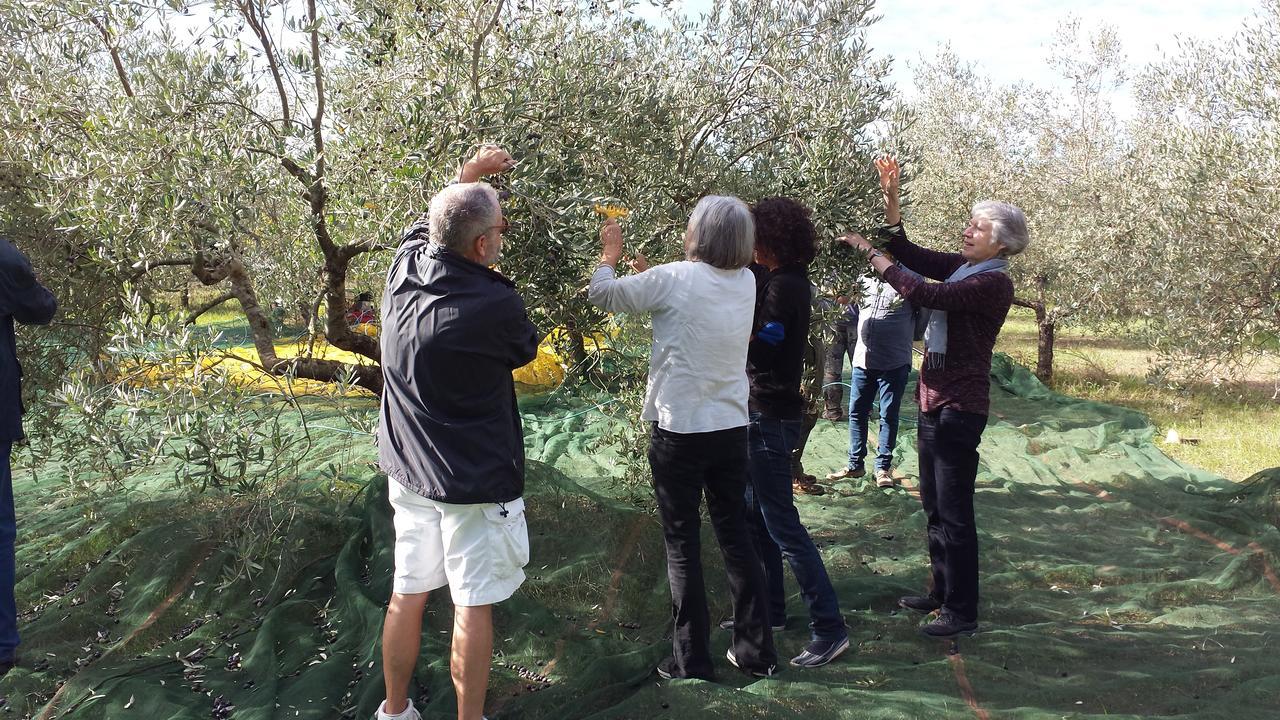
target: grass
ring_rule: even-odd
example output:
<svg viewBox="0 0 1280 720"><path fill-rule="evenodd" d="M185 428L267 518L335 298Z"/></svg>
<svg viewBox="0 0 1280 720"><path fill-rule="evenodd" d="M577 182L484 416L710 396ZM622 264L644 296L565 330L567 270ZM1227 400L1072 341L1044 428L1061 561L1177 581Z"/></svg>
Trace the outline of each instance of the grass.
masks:
<svg viewBox="0 0 1280 720"><path fill-rule="evenodd" d="M1146 375L1151 353L1136 340L1096 334L1085 330L1059 328L1056 340L1054 389L1062 394L1133 408L1147 414L1163 438L1170 429L1198 442L1160 445L1169 456L1239 482L1259 470L1280 466L1280 400L1276 399L1280 362L1273 353L1260 354L1244 377L1230 383L1198 382L1175 389L1147 382ZM1002 331L996 348L1028 367L1035 368L1037 332L1032 313L1016 307Z"/></svg>

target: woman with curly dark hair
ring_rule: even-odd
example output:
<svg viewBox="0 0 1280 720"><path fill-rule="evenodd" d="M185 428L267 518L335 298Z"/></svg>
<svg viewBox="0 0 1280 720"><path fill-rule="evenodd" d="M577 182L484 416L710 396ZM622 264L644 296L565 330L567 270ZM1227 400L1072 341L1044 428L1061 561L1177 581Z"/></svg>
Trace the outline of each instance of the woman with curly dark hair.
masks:
<svg viewBox="0 0 1280 720"><path fill-rule="evenodd" d="M749 405L749 482L746 492L749 522L766 577L771 625L780 630L785 624L785 599L781 558L787 558L809 611L811 636L809 645L790 662L797 667L815 667L829 663L849 647L848 635L833 587L819 553L799 518L792 494L791 453L800 435L806 402L801 392L803 358L810 325L812 285L806 272L816 253L817 235L808 208L793 199L779 197L760 200L753 208L756 232L754 273L758 284L752 336L748 349Z"/></svg>

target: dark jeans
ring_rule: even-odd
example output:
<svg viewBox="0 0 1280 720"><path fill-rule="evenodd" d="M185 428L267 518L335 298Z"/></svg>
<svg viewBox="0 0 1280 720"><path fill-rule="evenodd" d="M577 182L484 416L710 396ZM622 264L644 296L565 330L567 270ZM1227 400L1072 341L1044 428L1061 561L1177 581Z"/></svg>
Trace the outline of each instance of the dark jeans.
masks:
<svg viewBox="0 0 1280 720"><path fill-rule="evenodd" d="M786 558L795 576L810 615L811 636L815 640L837 640L848 636L835 592L818 551L800 520L793 498L789 457L792 445L800 435L801 421L773 418L752 412L750 429L750 483L746 490L747 516L768 588L770 623L781 626L785 619L785 597L781 558Z"/></svg>
<svg viewBox="0 0 1280 720"><path fill-rule="evenodd" d="M988 416L944 408L939 411L919 414L918 424L918 450L921 500L927 517L928 545L932 569L933 587L931 594L941 603L943 608L964 621L976 621L978 606L978 542L973 500L979 456L977 450Z"/></svg>
<svg viewBox="0 0 1280 720"><path fill-rule="evenodd" d="M791 452L790 459L791 474L794 479L804 479L808 475L805 471L803 465L803 454L812 430L816 425L818 418L817 413L810 410L804 414L802 420L798 421L801 425L799 436L794 447Z"/></svg>
<svg viewBox="0 0 1280 720"><path fill-rule="evenodd" d="M0 440L0 661L11 660L19 643L16 620L15 581L15 553L16 523L10 463L12 447L11 440Z"/></svg>
<svg viewBox="0 0 1280 720"><path fill-rule="evenodd" d="M819 333L810 332L803 359L804 371L801 390L805 400L805 406L802 429L799 438L793 446L790 459L792 476L797 479L806 477L802 460L805 447L811 431L816 425L820 412L818 408L819 400L823 395L824 360L822 349L822 339Z"/></svg>
<svg viewBox="0 0 1280 720"><path fill-rule="evenodd" d="M704 490L711 522L723 556L734 612L732 645L739 667L762 670L777 663L777 655L767 618L764 578L748 530L744 501L747 470L747 427L712 432L684 434L665 431L653 423L648 454L660 519L663 527L674 624L673 655L679 676L712 679L713 671L709 645L710 624L701 559L700 506Z"/></svg>
<svg viewBox="0 0 1280 720"><path fill-rule="evenodd" d="M848 356L852 362L856 341L856 326L843 319L833 325L834 337L826 349L823 376L823 390L825 413L827 417L838 417L843 414L845 406L843 402L843 387L841 383L845 357ZM850 333L851 328L854 332Z"/></svg>
<svg viewBox="0 0 1280 720"><path fill-rule="evenodd" d="M867 450L868 421L873 402L879 397L880 415L878 446L875 468L887 470L891 468L899 423L899 412L910 368L910 363L897 368L886 370L872 370L854 367L852 371L849 416L850 444L848 468L853 469L864 467Z"/></svg>

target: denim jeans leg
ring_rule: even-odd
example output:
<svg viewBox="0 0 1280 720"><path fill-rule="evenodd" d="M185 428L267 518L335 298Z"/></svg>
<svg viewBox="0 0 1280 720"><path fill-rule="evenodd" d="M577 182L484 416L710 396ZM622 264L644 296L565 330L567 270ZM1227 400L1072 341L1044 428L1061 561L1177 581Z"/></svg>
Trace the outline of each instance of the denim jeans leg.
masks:
<svg viewBox="0 0 1280 720"><path fill-rule="evenodd" d="M765 594L768 601L768 618L771 625L784 625L786 616L784 579L782 572L782 555L780 549L770 536L753 483L749 481L745 483L745 501L747 526L752 545L758 558L765 585ZM755 433L754 423L750 432Z"/></svg>
<svg viewBox="0 0 1280 720"><path fill-rule="evenodd" d="M15 580L16 563L15 556L16 522L10 463L12 446L11 440L0 440L0 661L13 659L19 641L16 619Z"/></svg>
<svg viewBox="0 0 1280 720"><path fill-rule="evenodd" d="M844 620L840 612L836 594L817 548L800 521L792 493L788 459L790 445L799 434L800 421L775 419L752 413L750 448L750 476L756 500L759 505L770 535L790 565L811 618L811 633L814 640L837 640L847 636Z"/></svg>
<svg viewBox="0 0 1280 720"><path fill-rule="evenodd" d="M878 372L876 378L879 393L880 417L878 440L878 449L875 465L877 469L887 470L891 468L899 425L900 408L910 367L909 363L898 368Z"/></svg>
<svg viewBox="0 0 1280 720"><path fill-rule="evenodd" d="M872 405L875 398L875 385L866 370L854 366L851 375L849 418L850 441L848 469L864 468L867 453L868 422Z"/></svg>

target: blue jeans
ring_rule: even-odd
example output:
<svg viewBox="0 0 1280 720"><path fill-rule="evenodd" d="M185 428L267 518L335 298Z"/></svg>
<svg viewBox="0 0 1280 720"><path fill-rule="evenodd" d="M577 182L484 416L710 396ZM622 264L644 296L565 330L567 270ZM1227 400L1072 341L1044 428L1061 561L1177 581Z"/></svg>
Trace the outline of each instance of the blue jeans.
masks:
<svg viewBox="0 0 1280 720"><path fill-rule="evenodd" d="M750 415L749 446L749 483L746 490L748 524L764 571L768 600L770 625L782 625L785 619L785 598L781 558L786 558L794 574L811 619L810 625L812 640L834 641L847 637L847 632L834 589L818 551L800 520L792 495L791 450L801 431L802 421L772 418L753 411Z"/></svg>
<svg viewBox="0 0 1280 720"><path fill-rule="evenodd" d="M909 364L887 370L873 370L854 367L852 371L849 416L850 445L848 469L864 468L867 451L868 420L872 406L878 392L880 411L878 450L875 462L875 468L886 470L891 468L898 429L900 407L910 368Z"/></svg>
<svg viewBox="0 0 1280 720"><path fill-rule="evenodd" d="M0 440L0 661L11 660L19 643L16 620L15 581L15 552L16 524L10 464L12 440Z"/></svg>

